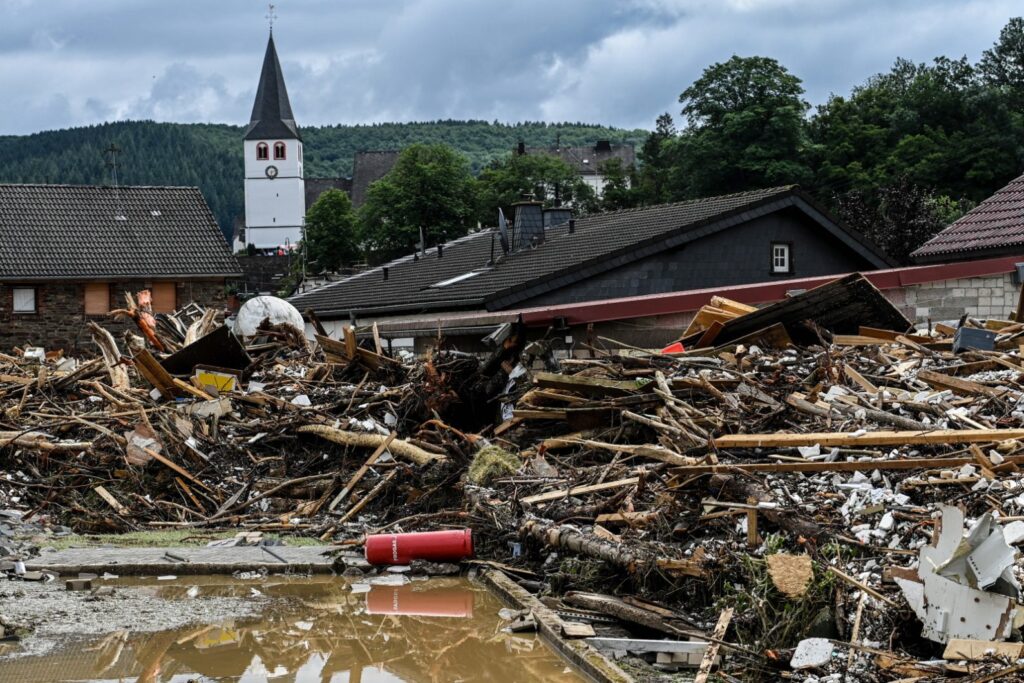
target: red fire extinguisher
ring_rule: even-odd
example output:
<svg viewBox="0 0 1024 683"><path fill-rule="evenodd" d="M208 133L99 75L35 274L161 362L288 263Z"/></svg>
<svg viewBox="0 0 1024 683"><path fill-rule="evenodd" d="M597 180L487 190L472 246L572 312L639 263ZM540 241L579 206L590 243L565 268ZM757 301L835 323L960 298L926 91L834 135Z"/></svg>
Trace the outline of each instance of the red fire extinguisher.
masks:
<svg viewBox="0 0 1024 683"><path fill-rule="evenodd" d="M472 531L468 529L461 530L370 535L365 538L365 557L368 562L375 565L404 565L416 559L443 562L455 562L471 557L473 553Z"/></svg>

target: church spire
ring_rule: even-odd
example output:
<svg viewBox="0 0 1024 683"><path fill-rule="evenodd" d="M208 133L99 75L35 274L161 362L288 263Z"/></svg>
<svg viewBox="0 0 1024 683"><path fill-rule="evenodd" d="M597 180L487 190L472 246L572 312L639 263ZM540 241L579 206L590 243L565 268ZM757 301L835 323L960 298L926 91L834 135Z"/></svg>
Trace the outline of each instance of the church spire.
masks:
<svg viewBox="0 0 1024 683"><path fill-rule="evenodd" d="M300 133L292 112L281 67L277 55L272 32L268 42L257 92L249 126L245 135L245 140L288 139L301 139Z"/></svg>

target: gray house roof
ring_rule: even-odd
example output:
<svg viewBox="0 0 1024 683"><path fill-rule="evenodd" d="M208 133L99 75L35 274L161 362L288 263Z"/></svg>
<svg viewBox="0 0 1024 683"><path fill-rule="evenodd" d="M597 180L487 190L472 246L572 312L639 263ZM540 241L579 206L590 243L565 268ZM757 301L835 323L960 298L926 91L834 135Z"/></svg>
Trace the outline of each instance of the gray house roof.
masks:
<svg viewBox="0 0 1024 683"><path fill-rule="evenodd" d="M244 139L249 140L272 139L302 139L291 108L282 71L278 58L272 34L271 33L267 46L259 83L249 126L246 131Z"/></svg>
<svg viewBox="0 0 1024 683"><path fill-rule="evenodd" d="M241 274L241 269L224 240L215 219L197 187L109 187L60 185L0 184L0 280L28 281L166 277L232 277Z"/></svg>
<svg viewBox="0 0 1024 683"><path fill-rule="evenodd" d="M892 265L861 236L838 225L795 187L789 186L588 216L576 220L574 233L569 233L568 222L547 228L544 243L503 256L496 230L485 230L444 244L442 258L435 247L420 257L408 256L324 287L293 297L290 301L300 310L311 308L324 318L346 317L351 313L358 315L382 315L416 313L433 310L502 310L525 300L736 225L788 207L796 207L814 218L821 226L877 268ZM488 266L493 251L496 260Z"/></svg>

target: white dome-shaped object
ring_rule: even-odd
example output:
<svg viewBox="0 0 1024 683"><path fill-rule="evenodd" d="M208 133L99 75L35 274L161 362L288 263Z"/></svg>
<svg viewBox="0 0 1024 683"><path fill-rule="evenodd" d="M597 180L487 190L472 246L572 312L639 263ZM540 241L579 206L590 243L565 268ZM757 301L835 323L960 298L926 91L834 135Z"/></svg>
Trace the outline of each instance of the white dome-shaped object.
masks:
<svg viewBox="0 0 1024 683"><path fill-rule="evenodd" d="M259 327L265 320L269 320L270 324L287 324L303 335L305 326L302 316L297 309L285 300L270 296L259 296L246 301L241 307L237 314L234 326L235 333L242 337L250 337L256 335Z"/></svg>

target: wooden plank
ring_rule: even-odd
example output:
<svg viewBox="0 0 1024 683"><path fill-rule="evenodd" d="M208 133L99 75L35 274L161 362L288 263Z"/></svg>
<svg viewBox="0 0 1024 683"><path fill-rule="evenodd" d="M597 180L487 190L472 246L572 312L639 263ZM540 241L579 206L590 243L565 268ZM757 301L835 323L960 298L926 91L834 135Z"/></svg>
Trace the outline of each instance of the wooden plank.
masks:
<svg viewBox="0 0 1024 683"><path fill-rule="evenodd" d="M546 372L535 372L533 380L535 385L543 388L564 390L588 395L601 397L609 395L624 395L636 393L642 389L635 381L609 379L575 375L568 375ZM650 382L644 387L651 386L647 391L653 391L654 382Z"/></svg>
<svg viewBox="0 0 1024 683"><path fill-rule="evenodd" d="M966 639L950 639L943 654L943 659L950 660L960 660L975 661L986 660L992 657L1004 657L1014 661L1024 657L1024 643L986 641Z"/></svg>
<svg viewBox="0 0 1024 683"><path fill-rule="evenodd" d="M834 462L808 461L795 461L783 462L689 465L673 468L673 473L680 477L709 473L726 472L733 470L752 473L835 472L870 471L877 469L882 470L892 470L956 468L977 462L973 457L953 457L949 458L905 458L890 460L842 461ZM1007 456L1000 468L1009 463L1016 465L1024 465L1024 456Z"/></svg>
<svg viewBox="0 0 1024 683"><path fill-rule="evenodd" d="M142 349L135 354L133 358L136 367L146 380L156 388L166 399L171 400L175 395L174 379L152 355L148 349Z"/></svg>
<svg viewBox="0 0 1024 683"><path fill-rule="evenodd" d="M822 446L887 446L962 443L985 443L1024 438L1024 429L967 429L963 430L937 429L932 431L874 431L857 436L853 434L829 432L758 434L743 434L725 435L713 439L713 444L719 449L740 448L785 447L812 446L816 444Z"/></svg>
<svg viewBox="0 0 1024 683"><path fill-rule="evenodd" d="M112 508L120 515L125 516L130 516L131 512L101 485L95 487L93 490Z"/></svg>
<svg viewBox="0 0 1024 683"><path fill-rule="evenodd" d="M703 653L708 646L707 642L699 641L657 640L649 639L627 638L596 637L587 639L588 643L597 648L605 651L684 653Z"/></svg>
<svg viewBox="0 0 1024 683"><path fill-rule="evenodd" d="M355 486L371 467L383 454L396 436L396 432L392 431L389 435L386 440L381 443L359 469L354 473L345 486L331 502L328 507L328 511L333 511L351 492Z"/></svg>
<svg viewBox="0 0 1024 683"><path fill-rule="evenodd" d="M864 377L850 365L844 365L844 372L847 376L849 378L870 394L877 394L878 388Z"/></svg>
<svg viewBox="0 0 1024 683"><path fill-rule="evenodd" d="M710 305L717 308L734 314L740 316L757 311L759 309L755 306L745 304L716 295L711 297Z"/></svg>
<svg viewBox="0 0 1024 683"><path fill-rule="evenodd" d="M567 410L550 410L528 409L513 409L513 418L523 420L561 420L563 421L567 419Z"/></svg>
<svg viewBox="0 0 1024 683"><path fill-rule="evenodd" d="M785 327L782 323L777 323L768 327L756 330L733 340L727 345L716 347L716 353L728 348L732 348L741 344L748 346L756 344L760 346L779 349L792 345L792 340Z"/></svg>
<svg viewBox="0 0 1024 683"><path fill-rule="evenodd" d="M216 495L214 491L207 486L201 481L186 470L157 452L149 448L142 447L142 450L148 455L173 471L179 474L198 486L206 490L212 494Z"/></svg>
<svg viewBox="0 0 1024 683"><path fill-rule="evenodd" d="M347 325L343 327L343 333L345 353L345 357L350 360L355 359L358 347L356 337L354 331L351 326Z"/></svg>
<svg viewBox="0 0 1024 683"><path fill-rule="evenodd" d="M858 330L858 335L871 338L885 339L891 341L898 341L898 337L904 337L918 343L930 343L936 341L930 337L922 335L907 334L891 330L887 330L865 326L860 326Z"/></svg>
<svg viewBox="0 0 1024 683"><path fill-rule="evenodd" d="M537 494L520 499L520 503L533 504L547 502L567 497L608 490L637 484L639 481L639 477L632 477L623 479L591 485L575 487L565 490L561 490Z"/></svg>
<svg viewBox="0 0 1024 683"><path fill-rule="evenodd" d="M828 570L839 578L856 587L880 601L896 609L900 609L898 604L855 578L845 573L833 566L829 566Z"/></svg>
<svg viewBox="0 0 1024 683"><path fill-rule="evenodd" d="M734 607L728 607L721 613L706 649L697 674L694 679L694 683L707 683L709 675L717 657L721 642L724 639L733 615Z"/></svg>
<svg viewBox="0 0 1024 683"><path fill-rule="evenodd" d="M876 287L861 274L855 273L733 319L727 322L717 340L719 344L731 342L750 333L779 323L783 324L796 343L817 343L817 335L800 324L807 319L813 320L821 327L833 333L844 334L856 333L860 324L883 329L911 329L911 323Z"/></svg>
<svg viewBox="0 0 1024 683"><path fill-rule="evenodd" d="M656 518L660 513L656 511L649 511L635 512L624 512L600 514L595 518L595 523L600 524L624 524L632 526L643 526Z"/></svg>
<svg viewBox="0 0 1024 683"><path fill-rule="evenodd" d="M723 327L723 323L720 321L714 321L704 332L696 344L696 348L705 348L711 346Z"/></svg>
<svg viewBox="0 0 1024 683"><path fill-rule="evenodd" d="M837 334L832 337L832 343L837 346L860 346L885 345L896 342L880 338L859 335Z"/></svg>
<svg viewBox="0 0 1024 683"><path fill-rule="evenodd" d="M565 621L562 624L562 636L568 638L587 638L595 636L596 632L591 624Z"/></svg>
<svg viewBox="0 0 1024 683"><path fill-rule="evenodd" d="M922 370L918 373L917 378L927 383L934 388L941 390L950 390L959 395L968 396L983 395L993 397L1000 396L1009 391L1004 387L993 388L975 382L954 377L930 370Z"/></svg>

